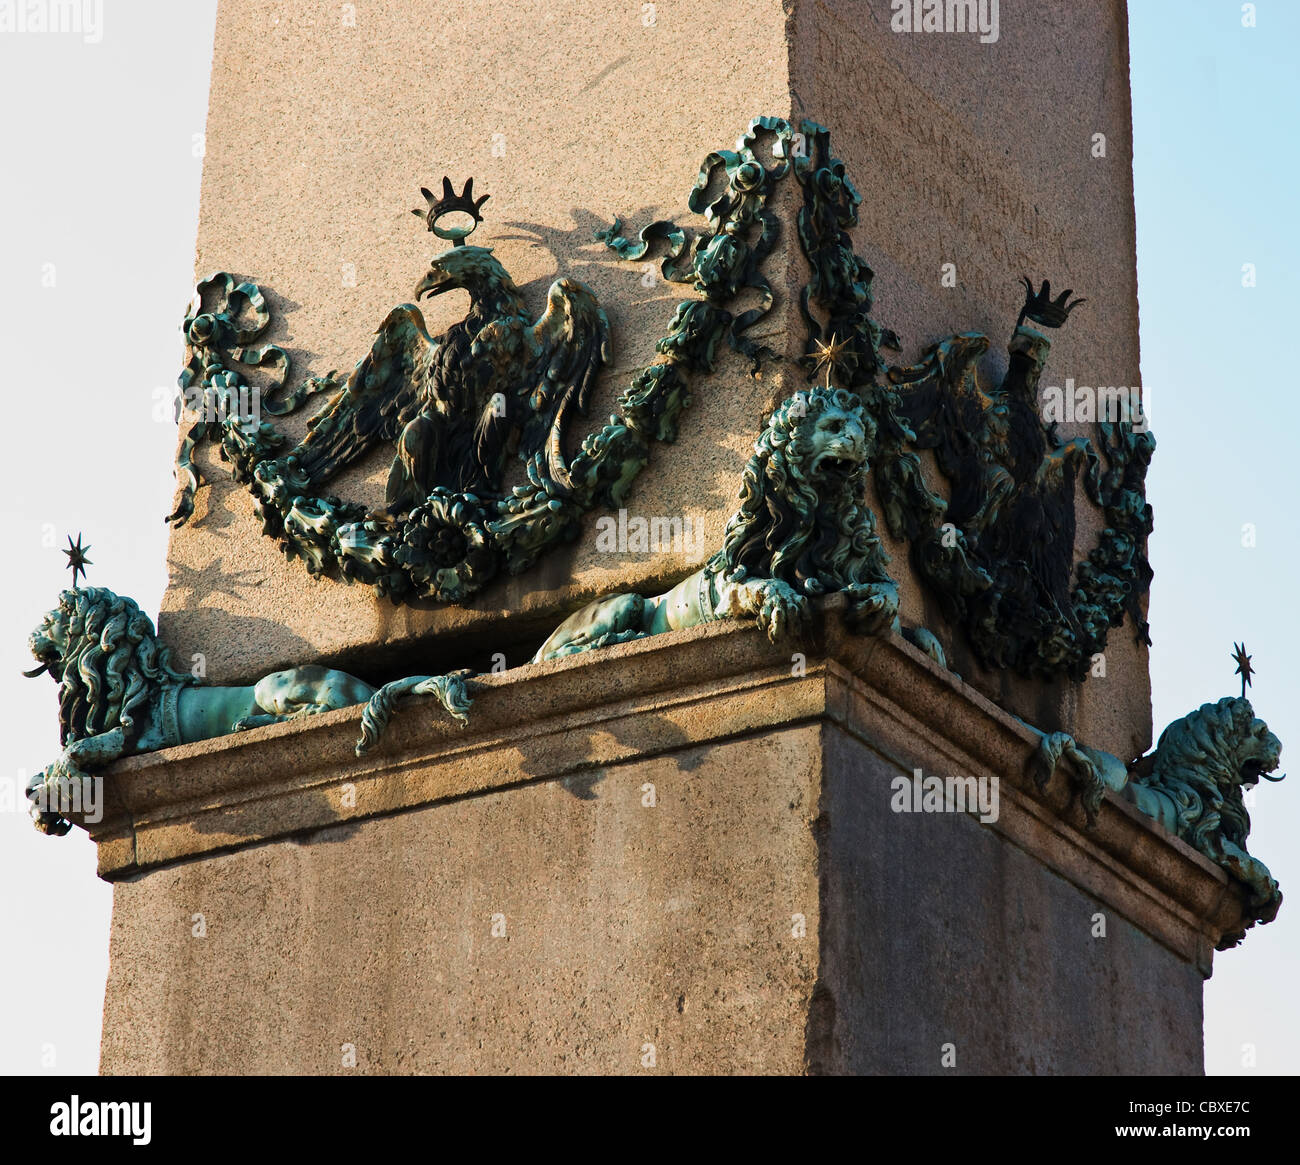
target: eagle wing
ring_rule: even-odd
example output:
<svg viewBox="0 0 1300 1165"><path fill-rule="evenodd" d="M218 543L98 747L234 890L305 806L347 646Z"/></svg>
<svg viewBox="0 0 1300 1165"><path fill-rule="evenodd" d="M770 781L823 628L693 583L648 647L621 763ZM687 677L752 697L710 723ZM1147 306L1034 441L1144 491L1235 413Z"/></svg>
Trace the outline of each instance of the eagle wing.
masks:
<svg viewBox="0 0 1300 1165"><path fill-rule="evenodd" d="M975 364L988 348L987 338L977 333L962 333L933 345L915 366L891 368L888 375L897 395L899 413L914 433L914 447L934 450L941 470L950 482L947 518L961 528L988 505L988 492L1000 478L993 445L996 437L990 425L995 402L980 386Z"/></svg>
<svg viewBox="0 0 1300 1165"><path fill-rule="evenodd" d="M899 412L915 433L915 445L919 448L935 448L949 434L955 420L963 424L977 418L992 402L979 385L975 372L975 361L987 350L988 340L978 333L963 333L933 345L915 366L889 368L888 378L895 388ZM968 415L973 405L975 416Z"/></svg>
<svg viewBox="0 0 1300 1165"><path fill-rule="evenodd" d="M423 392L440 345L428 335L421 311L410 303L393 308L378 329L371 350L357 365L342 387L309 422L309 431L292 453L312 484L326 481L377 443L392 443L400 436L406 424L420 412Z"/></svg>
<svg viewBox="0 0 1300 1165"><path fill-rule="evenodd" d="M592 386L602 366L610 357L609 323L590 288L576 280L561 277L549 288L547 309L527 333L529 360L517 394L526 400L529 414L521 432L519 453L526 461L544 452L550 477L561 484L570 485L563 449L564 427L573 408L585 413Z"/></svg>

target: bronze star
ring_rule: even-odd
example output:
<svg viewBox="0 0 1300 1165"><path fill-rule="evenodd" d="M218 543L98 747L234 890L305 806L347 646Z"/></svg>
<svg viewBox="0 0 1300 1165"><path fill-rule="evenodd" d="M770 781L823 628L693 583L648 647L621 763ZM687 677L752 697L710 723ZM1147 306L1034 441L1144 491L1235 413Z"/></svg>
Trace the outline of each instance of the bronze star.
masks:
<svg viewBox="0 0 1300 1165"><path fill-rule="evenodd" d="M89 544L83 547L81 533L79 532L75 546L70 536L68 536L68 547L61 551L68 557L67 568L73 570L73 588L77 588L79 575L85 576L85 566L94 564L86 556L86 552L90 548Z"/></svg>
<svg viewBox="0 0 1300 1165"><path fill-rule="evenodd" d="M826 373L826 387L830 388L831 374L841 365L848 366L854 359L848 340L839 340L833 333L827 342L819 340L814 341L815 353L811 357L815 373L825 367Z"/></svg>
<svg viewBox="0 0 1300 1165"><path fill-rule="evenodd" d="M1253 670L1251 664L1251 656L1246 653L1244 643L1238 644L1234 643L1235 653L1232 657L1238 665L1235 673L1242 676L1242 699L1246 694L1246 688L1252 684Z"/></svg>

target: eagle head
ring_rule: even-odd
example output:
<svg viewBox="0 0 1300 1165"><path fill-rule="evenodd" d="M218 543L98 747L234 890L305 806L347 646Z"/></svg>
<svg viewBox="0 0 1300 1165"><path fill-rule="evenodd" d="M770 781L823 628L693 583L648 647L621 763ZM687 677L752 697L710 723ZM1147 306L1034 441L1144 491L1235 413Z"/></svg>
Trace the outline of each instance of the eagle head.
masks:
<svg viewBox="0 0 1300 1165"><path fill-rule="evenodd" d="M453 247L432 259L428 270L414 290L417 303L422 296L432 297L457 289L465 289L473 295L481 295L499 290L515 288L502 264L493 256L491 248L464 245Z"/></svg>

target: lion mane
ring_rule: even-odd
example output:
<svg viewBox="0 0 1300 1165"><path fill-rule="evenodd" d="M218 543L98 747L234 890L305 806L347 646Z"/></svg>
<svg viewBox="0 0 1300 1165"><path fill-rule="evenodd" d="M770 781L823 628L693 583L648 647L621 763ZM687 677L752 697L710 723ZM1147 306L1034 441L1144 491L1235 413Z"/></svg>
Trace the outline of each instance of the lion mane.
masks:
<svg viewBox="0 0 1300 1165"><path fill-rule="evenodd" d="M1242 791L1276 769L1280 760L1281 744L1244 698L1226 697L1172 722L1162 733L1155 752L1134 766L1132 784L1165 793L1177 806L1178 834L1203 852L1217 849L1220 838L1244 849L1251 824Z"/></svg>
<svg viewBox="0 0 1300 1165"><path fill-rule="evenodd" d="M28 642L34 655L55 672L59 682L59 715L61 744L67 744L121 727L128 744L138 736L159 693L167 685L195 683L194 676L173 670L169 649L158 640L152 622L132 600L103 588L85 587L61 592L58 608L48 613ZM55 636L64 641L61 648Z"/></svg>
<svg viewBox="0 0 1300 1165"><path fill-rule="evenodd" d="M792 394L774 410L743 473L739 508L726 525L722 547L708 566L728 578L778 578L805 595L816 596L839 590L850 584L887 581L888 556L876 535L873 516L863 502L868 460L856 465L830 487L811 478L815 421L830 409L839 410L862 425L869 453L874 446L875 426L855 395L843 389L821 387Z"/></svg>

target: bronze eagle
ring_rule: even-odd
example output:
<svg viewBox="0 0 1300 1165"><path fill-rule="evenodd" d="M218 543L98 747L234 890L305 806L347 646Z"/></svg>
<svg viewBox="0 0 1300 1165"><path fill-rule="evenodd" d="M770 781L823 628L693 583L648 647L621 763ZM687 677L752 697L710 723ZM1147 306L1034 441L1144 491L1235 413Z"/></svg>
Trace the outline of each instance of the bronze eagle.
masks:
<svg viewBox="0 0 1300 1165"><path fill-rule="evenodd" d="M577 280L561 277L550 286L543 315L533 321L520 291L490 248L460 244L435 257L414 292L416 301L462 288L470 295L470 313L440 336L431 337L416 303L395 306L380 325L370 351L312 421L307 435L292 452L298 468L312 484L328 480L379 442L397 443L385 493L385 517L397 519L425 500L435 487L482 496L497 493L512 444L522 459L541 458L548 476L563 486L569 481L562 440L572 411L585 412L592 385L609 354L609 323L592 290Z"/></svg>

